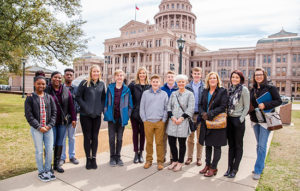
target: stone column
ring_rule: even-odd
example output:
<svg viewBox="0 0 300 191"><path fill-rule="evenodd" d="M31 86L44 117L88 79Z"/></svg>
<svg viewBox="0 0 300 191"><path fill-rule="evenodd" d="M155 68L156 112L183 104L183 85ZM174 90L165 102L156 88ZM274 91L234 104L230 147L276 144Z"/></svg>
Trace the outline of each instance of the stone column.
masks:
<svg viewBox="0 0 300 191"><path fill-rule="evenodd" d="M292 72L292 59L290 50L289 49L287 60L287 67L286 71L287 77L288 77L292 75L291 70Z"/></svg>
<svg viewBox="0 0 300 191"><path fill-rule="evenodd" d="M112 69L112 73L114 73L115 69L115 56L113 55L111 56L112 62L112 66L113 64Z"/></svg>
<svg viewBox="0 0 300 191"><path fill-rule="evenodd" d="M272 64L271 66L271 70L272 72L271 76L276 76L276 55L273 51L273 56L271 65Z"/></svg>
<svg viewBox="0 0 300 191"><path fill-rule="evenodd" d="M262 67L263 59L263 55L262 54L258 55L260 56L260 60L258 66L261 67Z"/></svg>
<svg viewBox="0 0 300 191"><path fill-rule="evenodd" d="M155 69L154 62L155 54L153 53L151 53L152 57L152 62L151 67L152 65L152 69L151 73L154 74L155 73Z"/></svg>
<svg viewBox="0 0 300 191"><path fill-rule="evenodd" d="M128 67L127 71L128 69L128 82L130 82L131 71L131 67L132 63L131 64L132 59L131 61L132 57L131 59L131 53L129 53L128 62L127 67Z"/></svg>
<svg viewBox="0 0 300 191"><path fill-rule="evenodd" d="M121 54L120 63L120 69L123 70L123 57L124 59L123 54Z"/></svg>
<svg viewBox="0 0 300 191"><path fill-rule="evenodd" d="M256 54L255 63L255 67L256 69L259 65L260 61L259 58L260 60L259 54Z"/></svg>
<svg viewBox="0 0 300 191"><path fill-rule="evenodd" d="M290 50L289 49L287 60L286 76L286 77L285 95L287 96L291 96L291 92L292 90L291 86L292 82L291 80L292 72L291 73L292 69L292 58Z"/></svg>
<svg viewBox="0 0 300 191"><path fill-rule="evenodd" d="M140 52L137 52L137 69L140 67ZM136 71L137 71L138 70L136 70Z"/></svg>
<svg viewBox="0 0 300 191"><path fill-rule="evenodd" d="M180 24L179 28L182 29L183 27L182 28L183 25L182 20L183 22L182 17L182 15L180 15L180 22L179 26Z"/></svg>

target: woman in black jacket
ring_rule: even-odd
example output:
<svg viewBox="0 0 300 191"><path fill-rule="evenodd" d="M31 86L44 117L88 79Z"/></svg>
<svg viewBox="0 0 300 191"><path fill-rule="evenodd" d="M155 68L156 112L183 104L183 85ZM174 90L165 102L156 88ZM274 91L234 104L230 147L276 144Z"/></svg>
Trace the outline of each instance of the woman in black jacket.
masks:
<svg viewBox="0 0 300 191"><path fill-rule="evenodd" d="M224 113L226 109L228 97L227 99L227 90L221 87L221 81L217 73L212 72L207 75L205 83L206 87L203 92L201 101L199 105L199 115L198 119L201 123L200 136L199 141L202 146L205 142L206 150L206 165L203 170L200 171L200 174L204 174L204 176L209 177L213 176L217 174L217 165L221 157L221 146L225 146L227 143L226 128L220 129L207 129L205 121L207 120L211 120L220 113ZM212 154L212 147L214 147L214 155L213 160L211 160Z"/></svg>
<svg viewBox="0 0 300 191"><path fill-rule="evenodd" d="M76 100L80 107L80 121L84 137L84 148L87 160L86 161L86 169L97 169L96 157L98 145L98 136L100 128L101 122L101 115L104 111L105 97L106 97L105 90L105 85L103 81L101 81L101 74L100 69L98 65L94 65L90 68L89 77L87 80L83 80L80 84L78 88L76 96ZM92 149L92 155L90 154Z"/></svg>
<svg viewBox="0 0 300 191"><path fill-rule="evenodd" d="M35 149L36 150L35 155L38 171L38 177L41 181L45 182L56 179L52 171L51 172L51 167L53 147L53 132L52 128L55 124L56 118L56 107L54 101L50 95L44 92L46 85L46 79L42 76L38 76L34 78L34 83L35 91L32 95L27 97L25 103L25 116L28 122L31 127L31 131L32 137L34 141ZM45 147L45 165L43 165L43 142Z"/></svg>
<svg viewBox="0 0 300 191"><path fill-rule="evenodd" d="M51 83L45 90L45 92L51 95L56 105L57 110L56 121L56 122L53 128L54 140L53 144L54 146L54 162L53 169L60 173L64 173L64 170L60 164L59 164L61 157L63 146L63 140L66 133L66 125L70 123L72 123L72 125L75 129L76 123L76 113L74 105L72 96L70 92L62 83L62 75L60 72L56 71L51 74ZM71 122L68 121L68 119L71 119Z"/></svg>
<svg viewBox="0 0 300 191"><path fill-rule="evenodd" d="M138 163L138 162L142 163L144 162L143 158L142 153L144 149L145 138L144 127L143 121L141 119L139 113L140 107L140 103L143 92L151 87L149 83L147 70L143 67L140 67L137 72L135 81L131 82L129 86L132 95L133 103L133 110L131 116L131 120L133 135L133 141L135 156L133 161L134 163Z"/></svg>
<svg viewBox="0 0 300 191"><path fill-rule="evenodd" d="M251 103L250 111L250 118L254 131L257 142L257 157L253 173L253 179L258 180L264 168L267 146L268 139L270 131L267 129L267 125L265 119L259 122L256 116L256 111L269 110L274 113L276 107L281 105L282 102L280 96L276 87L271 85L267 84L267 73L261 68L256 68L253 78L253 87L250 92L250 105ZM271 93L272 101L265 102L258 104L256 100L258 98L267 92Z"/></svg>

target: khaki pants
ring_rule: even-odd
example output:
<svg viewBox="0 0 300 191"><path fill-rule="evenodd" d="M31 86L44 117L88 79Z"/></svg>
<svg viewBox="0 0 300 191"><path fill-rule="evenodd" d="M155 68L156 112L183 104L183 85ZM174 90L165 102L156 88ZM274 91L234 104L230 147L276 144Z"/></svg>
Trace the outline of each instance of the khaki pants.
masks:
<svg viewBox="0 0 300 191"><path fill-rule="evenodd" d="M164 125L165 125L163 121L159 121L154 123L152 122L145 121L144 124L145 133L146 141L146 161L148 162L152 162L153 158L153 140L155 135L156 150L157 154L157 163L161 164L164 163L164 138L165 130Z"/></svg>
<svg viewBox="0 0 300 191"><path fill-rule="evenodd" d="M188 154L188 158L193 158L194 144L194 142L195 132L197 132L197 139L196 137L197 143L197 159L201 159L202 155L202 152L203 146L199 144L200 127L200 124L199 124L196 131L194 132L192 132L188 138ZM194 114L193 116L193 120L196 121L197 121L198 114Z"/></svg>

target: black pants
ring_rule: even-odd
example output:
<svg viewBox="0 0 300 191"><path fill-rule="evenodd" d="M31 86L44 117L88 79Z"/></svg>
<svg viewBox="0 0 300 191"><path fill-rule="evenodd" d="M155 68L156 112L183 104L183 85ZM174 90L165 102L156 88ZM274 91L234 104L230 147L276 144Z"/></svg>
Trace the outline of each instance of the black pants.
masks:
<svg viewBox="0 0 300 191"><path fill-rule="evenodd" d="M116 159L116 160L120 158L120 154L122 146L122 141L124 129L125 128L121 126L120 122L115 123L111 122L108 122L108 131L109 139L110 153L110 157Z"/></svg>
<svg viewBox="0 0 300 191"><path fill-rule="evenodd" d="M168 136L168 141L170 146L171 154L172 152L173 161L176 162L183 163L186 151L186 138L182 138L178 137ZM177 146L176 144L178 138L179 146L179 157L178 155L178 151Z"/></svg>
<svg viewBox="0 0 300 191"><path fill-rule="evenodd" d="M221 146L213 146L214 148L214 153L212 162L211 163L212 151L212 146L206 146L206 165L211 167L213 169L217 169L217 166L219 161L221 157Z"/></svg>
<svg viewBox="0 0 300 191"><path fill-rule="evenodd" d="M227 131L227 135L229 147L228 162L228 166L235 170L238 170L240 162L242 158L243 152L243 139L245 132L245 121L242 123L240 122L239 117L228 117Z"/></svg>
<svg viewBox="0 0 300 191"><path fill-rule="evenodd" d="M92 157L96 157L98 145L98 136L101 123L101 117L92 118L87 116L80 115L80 121L84 137L84 148L86 156L87 157L91 157L90 152L92 149Z"/></svg>

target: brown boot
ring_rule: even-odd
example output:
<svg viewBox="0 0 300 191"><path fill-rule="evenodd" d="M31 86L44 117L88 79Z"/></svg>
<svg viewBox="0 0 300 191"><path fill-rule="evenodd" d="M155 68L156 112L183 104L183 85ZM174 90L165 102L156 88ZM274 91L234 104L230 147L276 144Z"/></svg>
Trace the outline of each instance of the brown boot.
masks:
<svg viewBox="0 0 300 191"><path fill-rule="evenodd" d="M185 163L185 165L190 165L192 162L192 158L188 158Z"/></svg>
<svg viewBox="0 0 300 191"><path fill-rule="evenodd" d="M147 169L151 167L152 166L152 162L148 161L147 161L144 166L144 169Z"/></svg>
<svg viewBox="0 0 300 191"><path fill-rule="evenodd" d="M216 175L218 170L219 169L210 169L203 175L206 177L211 177Z"/></svg>
<svg viewBox="0 0 300 191"><path fill-rule="evenodd" d="M158 163L157 168L159 170L163 170L164 166L163 163Z"/></svg>
<svg viewBox="0 0 300 191"><path fill-rule="evenodd" d="M211 167L207 165L198 173L203 174L205 174L210 168Z"/></svg>

